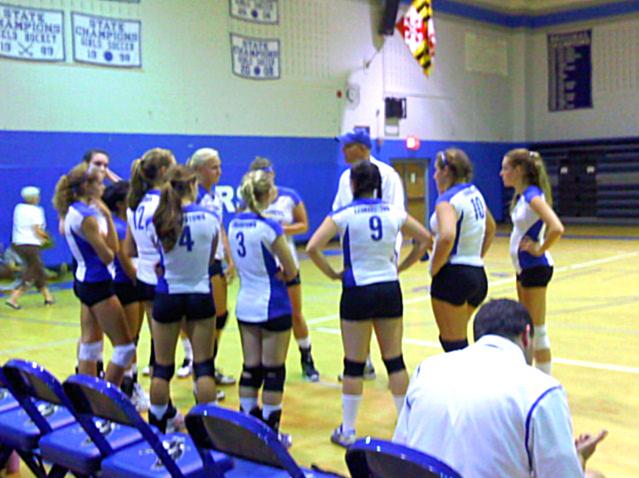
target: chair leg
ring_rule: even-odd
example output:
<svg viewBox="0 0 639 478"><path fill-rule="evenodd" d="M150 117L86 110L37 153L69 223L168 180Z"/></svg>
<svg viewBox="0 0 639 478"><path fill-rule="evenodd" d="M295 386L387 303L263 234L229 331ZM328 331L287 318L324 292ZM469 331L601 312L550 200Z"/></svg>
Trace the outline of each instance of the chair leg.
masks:
<svg viewBox="0 0 639 478"><path fill-rule="evenodd" d="M37 478L46 478L47 474L41 461L41 460L32 453L19 450L16 451L22 460Z"/></svg>
<svg viewBox="0 0 639 478"><path fill-rule="evenodd" d="M2 469L6 468L10 456L13 451L12 449L2 446L4 447L0 447L0 469Z"/></svg>
<svg viewBox="0 0 639 478"><path fill-rule="evenodd" d="M50 470L47 476L49 478L61 478L65 477L68 472L68 469L59 465L55 464L54 464Z"/></svg>

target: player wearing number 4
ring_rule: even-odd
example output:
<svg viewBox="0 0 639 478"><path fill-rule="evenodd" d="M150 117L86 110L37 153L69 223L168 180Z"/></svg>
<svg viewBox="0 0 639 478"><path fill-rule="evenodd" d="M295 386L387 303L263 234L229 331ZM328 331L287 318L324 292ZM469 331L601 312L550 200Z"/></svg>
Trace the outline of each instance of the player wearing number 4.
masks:
<svg viewBox="0 0 639 478"><path fill-rule="evenodd" d="M361 161L353 166L350 172L350 182L354 200L348 205L335 211L324 220L307 245L307 251L311 259L322 272L333 280L342 279L342 294L340 304L340 322L344 352L344 362L342 392L343 423L332 433L331 441L341 446L350 446L355 440L355 426L358 409L362 399L364 369L372 332L374 330L389 377L390 388L398 414L404 402L408 379L401 348L403 328L402 324L403 306L398 273L406 269L416 262L432 244L431 236L424 227L402 209L382 201L382 179L378 167L369 161ZM321 251L338 232L343 250L344 270L336 273ZM396 240L400 232L414 239L412 249L398 267L396 257Z"/></svg>
<svg viewBox="0 0 639 478"><path fill-rule="evenodd" d="M484 269L483 258L491 244L496 230L495 222L480 191L470 182L472 178L472 164L466 154L459 149L451 148L436 154L434 179L439 193L434 212L430 219L431 230L435 235L435 243L431 258L431 304L439 330L439 339L444 351L448 352L464 348L468 345L467 334L467 323L475 309L482 303L487 294L487 279Z"/></svg>
<svg viewBox="0 0 639 478"><path fill-rule="evenodd" d="M535 328L534 341L535 366L549 375L551 371L551 361L550 344L545 325L546 291L553 274L553 262L548 250L561 236L564 230L563 225L553 210L551 189L544 163L539 153L525 149L516 149L507 153L502 162L501 176L505 187L515 187L515 193L511 207L511 215L513 226L510 242L510 253L517 275L517 291L519 300L526 308L530 314Z"/></svg>

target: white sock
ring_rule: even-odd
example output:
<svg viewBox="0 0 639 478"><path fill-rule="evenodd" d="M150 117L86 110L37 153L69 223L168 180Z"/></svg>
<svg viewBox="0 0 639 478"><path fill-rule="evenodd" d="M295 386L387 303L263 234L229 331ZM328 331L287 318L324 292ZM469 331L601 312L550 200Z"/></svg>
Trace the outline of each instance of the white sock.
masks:
<svg viewBox="0 0 639 478"><path fill-rule="evenodd" d="M549 375L551 375L551 363L550 361L546 362L540 362L536 361L534 366L543 372Z"/></svg>
<svg viewBox="0 0 639 478"><path fill-rule="evenodd" d="M192 362L193 360L193 351L191 343L189 339L187 338L183 338L182 341L183 346L184 350L184 358Z"/></svg>
<svg viewBox="0 0 639 478"><path fill-rule="evenodd" d="M359 407L362 399L362 395L356 395L342 394L342 410L343 414L342 425L342 430L345 432L354 432Z"/></svg>
<svg viewBox="0 0 639 478"><path fill-rule="evenodd" d="M307 337L299 339L295 339L300 349L307 349L311 347L311 343L310 336L307 336Z"/></svg>
<svg viewBox="0 0 639 478"><path fill-rule="evenodd" d="M277 405L265 404L263 404L262 413L264 420L268 420L268 419L272 413L282 409L282 405L281 403Z"/></svg>
<svg viewBox="0 0 639 478"><path fill-rule="evenodd" d="M393 399L397 412L398 417L402 410L405 400L405 395L393 395Z"/></svg>
<svg viewBox="0 0 639 478"><path fill-rule="evenodd" d="M256 407L257 407L258 401L257 397L240 397L240 403L241 409L243 413L248 414Z"/></svg>
<svg viewBox="0 0 639 478"><path fill-rule="evenodd" d="M157 405L151 404L149 410L158 420L161 420L168 409L168 404L161 405Z"/></svg>

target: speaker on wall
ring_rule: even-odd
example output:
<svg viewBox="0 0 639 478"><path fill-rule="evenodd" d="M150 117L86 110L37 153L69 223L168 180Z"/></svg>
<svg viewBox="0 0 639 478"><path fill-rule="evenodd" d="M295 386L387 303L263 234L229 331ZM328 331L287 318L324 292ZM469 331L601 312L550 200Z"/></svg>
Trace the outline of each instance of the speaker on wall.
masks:
<svg viewBox="0 0 639 478"><path fill-rule="evenodd" d="M403 119L407 118L406 98L400 98L387 97L385 100L385 118L394 118Z"/></svg>
<svg viewBox="0 0 639 478"><path fill-rule="evenodd" d="M397 14L400 0L383 0L384 3L383 14L379 32L381 35L392 36L394 32Z"/></svg>

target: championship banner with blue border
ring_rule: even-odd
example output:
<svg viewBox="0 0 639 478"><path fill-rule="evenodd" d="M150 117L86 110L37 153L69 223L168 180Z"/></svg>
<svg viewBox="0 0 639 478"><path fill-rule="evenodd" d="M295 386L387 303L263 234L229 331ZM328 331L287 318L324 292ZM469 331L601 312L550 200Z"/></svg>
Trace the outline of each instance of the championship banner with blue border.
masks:
<svg viewBox="0 0 639 478"><path fill-rule="evenodd" d="M231 33L230 35L231 45L232 67L234 74L243 78L257 80L275 80L280 78L280 43L279 39L265 39L248 37Z"/></svg>
<svg viewBox="0 0 639 478"><path fill-rule="evenodd" d="M64 12L57 10L49 10L18 6L0 4L0 57L33 61L52 62L58 62L65 61L64 26Z"/></svg>
<svg viewBox="0 0 639 478"><path fill-rule="evenodd" d="M138 68L142 66L141 57L141 22L137 20L131 20L87 15L73 12L72 17L73 45L73 57L75 62L105 66L125 68Z"/></svg>
<svg viewBox="0 0 639 478"><path fill-rule="evenodd" d="M567 33L548 34L547 40L548 50L548 95L549 111L553 112L589 108L593 108L592 95L592 63L591 59L592 37L592 29Z"/></svg>
<svg viewBox="0 0 639 478"><path fill-rule="evenodd" d="M278 0L229 0L229 8L231 17L251 22L265 24L279 24L279 15Z"/></svg>

